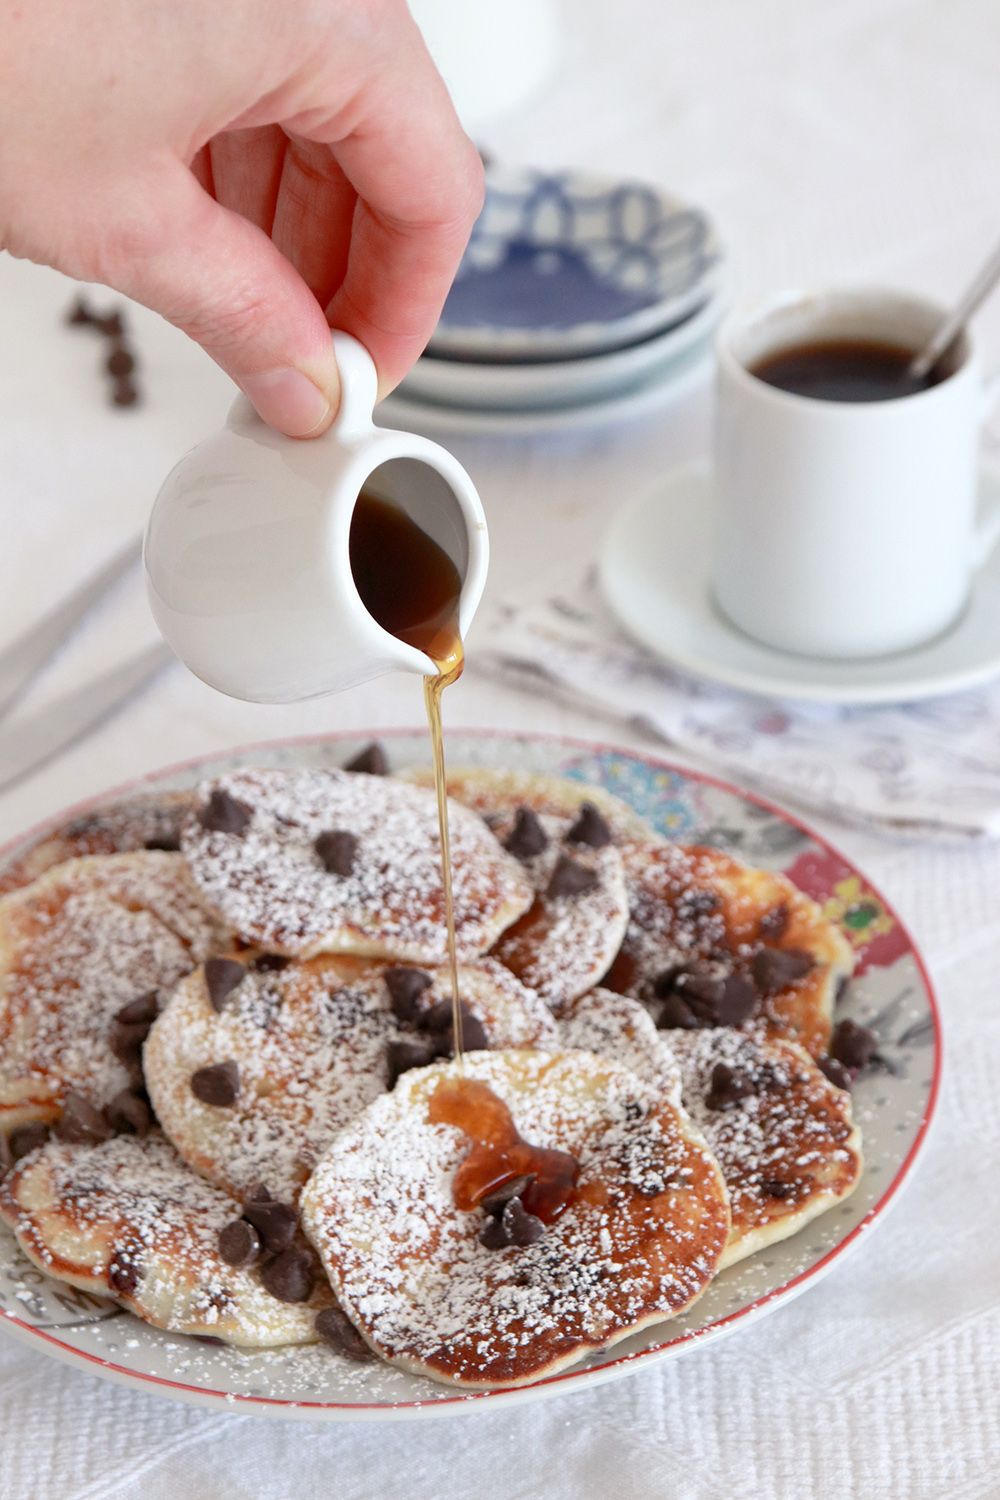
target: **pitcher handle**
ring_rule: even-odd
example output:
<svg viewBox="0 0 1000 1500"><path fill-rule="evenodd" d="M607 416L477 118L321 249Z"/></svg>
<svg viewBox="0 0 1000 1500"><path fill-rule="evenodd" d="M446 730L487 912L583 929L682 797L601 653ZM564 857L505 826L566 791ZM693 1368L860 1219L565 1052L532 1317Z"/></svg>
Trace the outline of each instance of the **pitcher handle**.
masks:
<svg viewBox="0 0 1000 1500"><path fill-rule="evenodd" d="M375 364L367 349L357 339L341 330L334 330L332 334L333 347L341 382L341 397L339 409L331 430L341 437L358 437L372 428L374 407L378 396L378 376Z"/></svg>

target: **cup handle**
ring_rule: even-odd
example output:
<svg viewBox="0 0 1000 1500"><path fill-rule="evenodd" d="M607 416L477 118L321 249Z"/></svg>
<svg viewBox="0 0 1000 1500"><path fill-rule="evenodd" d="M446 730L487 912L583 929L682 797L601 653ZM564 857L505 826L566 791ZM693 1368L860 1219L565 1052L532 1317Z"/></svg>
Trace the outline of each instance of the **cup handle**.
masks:
<svg viewBox="0 0 1000 1500"><path fill-rule="evenodd" d="M339 409L331 428L339 437L350 437L362 434L372 428L372 417L378 394L378 375L373 359L365 347L354 337L340 330L334 330L332 334L333 347L341 382L341 397Z"/></svg>

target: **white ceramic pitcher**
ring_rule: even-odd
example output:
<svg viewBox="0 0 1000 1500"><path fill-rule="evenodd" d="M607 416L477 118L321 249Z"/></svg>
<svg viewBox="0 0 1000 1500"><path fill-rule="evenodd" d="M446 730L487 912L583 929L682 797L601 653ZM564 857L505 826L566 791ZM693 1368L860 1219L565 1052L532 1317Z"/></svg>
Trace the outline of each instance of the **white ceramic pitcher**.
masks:
<svg viewBox="0 0 1000 1500"><path fill-rule="evenodd" d="M261 702L288 702L338 691L395 668L430 676L437 669L427 656L383 630L361 603L348 561L352 511L362 487L397 504L453 558L462 581L459 624L464 638L483 593L488 565L488 534L481 502L467 471L445 449L421 436L377 428L371 420L377 392L376 368L368 352L352 337L337 331L332 337L343 388L338 418L322 437L305 441L286 438L265 425L242 395L234 403L223 431L199 444L169 474L156 500L146 533L144 555L151 608L162 634L177 656L203 681L235 698Z"/></svg>

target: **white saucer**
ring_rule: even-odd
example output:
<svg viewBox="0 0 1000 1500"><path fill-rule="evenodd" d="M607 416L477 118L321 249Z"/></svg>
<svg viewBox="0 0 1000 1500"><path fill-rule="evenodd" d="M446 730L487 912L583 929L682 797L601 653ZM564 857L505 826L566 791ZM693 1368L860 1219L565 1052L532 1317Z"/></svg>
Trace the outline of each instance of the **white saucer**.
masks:
<svg viewBox="0 0 1000 1500"><path fill-rule="evenodd" d="M659 334L620 349L573 359L531 363L483 363L424 354L405 378L400 390L406 396L466 410L517 410L554 408L611 398L633 388L643 378L660 374L668 363L704 344L714 333L729 301L727 287L721 283L700 309Z"/></svg>
<svg viewBox="0 0 1000 1500"><path fill-rule="evenodd" d="M602 398L560 406L495 409L459 408L412 396L402 387L391 393L376 409L377 424L421 433L458 434L508 434L527 435L595 427L610 422L634 419L672 404L706 382L714 367L711 337L678 358L669 357L663 366L652 371L625 390Z"/></svg>
<svg viewBox="0 0 1000 1500"><path fill-rule="evenodd" d="M966 612L951 629L928 644L903 653L862 661L823 660L779 652L756 642L729 623L714 604L709 585L712 520L711 478L705 465L677 470L663 486L623 512L608 531L599 564L601 585L607 601L625 628L653 653L676 666L709 679L756 694L837 704L904 703L978 685L1000 674L1000 549L996 549L977 574ZM1000 476L981 471L980 492L983 503L1000 504Z"/></svg>

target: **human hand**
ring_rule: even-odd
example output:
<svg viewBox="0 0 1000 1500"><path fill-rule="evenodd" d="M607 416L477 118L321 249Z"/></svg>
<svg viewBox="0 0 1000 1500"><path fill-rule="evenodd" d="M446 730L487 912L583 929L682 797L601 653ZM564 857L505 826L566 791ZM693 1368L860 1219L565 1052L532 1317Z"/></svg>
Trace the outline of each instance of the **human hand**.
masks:
<svg viewBox="0 0 1000 1500"><path fill-rule="evenodd" d="M337 409L340 388L328 327L353 333L373 353L383 395L409 370L431 333L482 201L482 170L403 0L74 0L0 0L0 244L15 255L48 264L81 280L102 282L156 310L199 342L244 390L266 422L294 437L324 431Z"/></svg>

